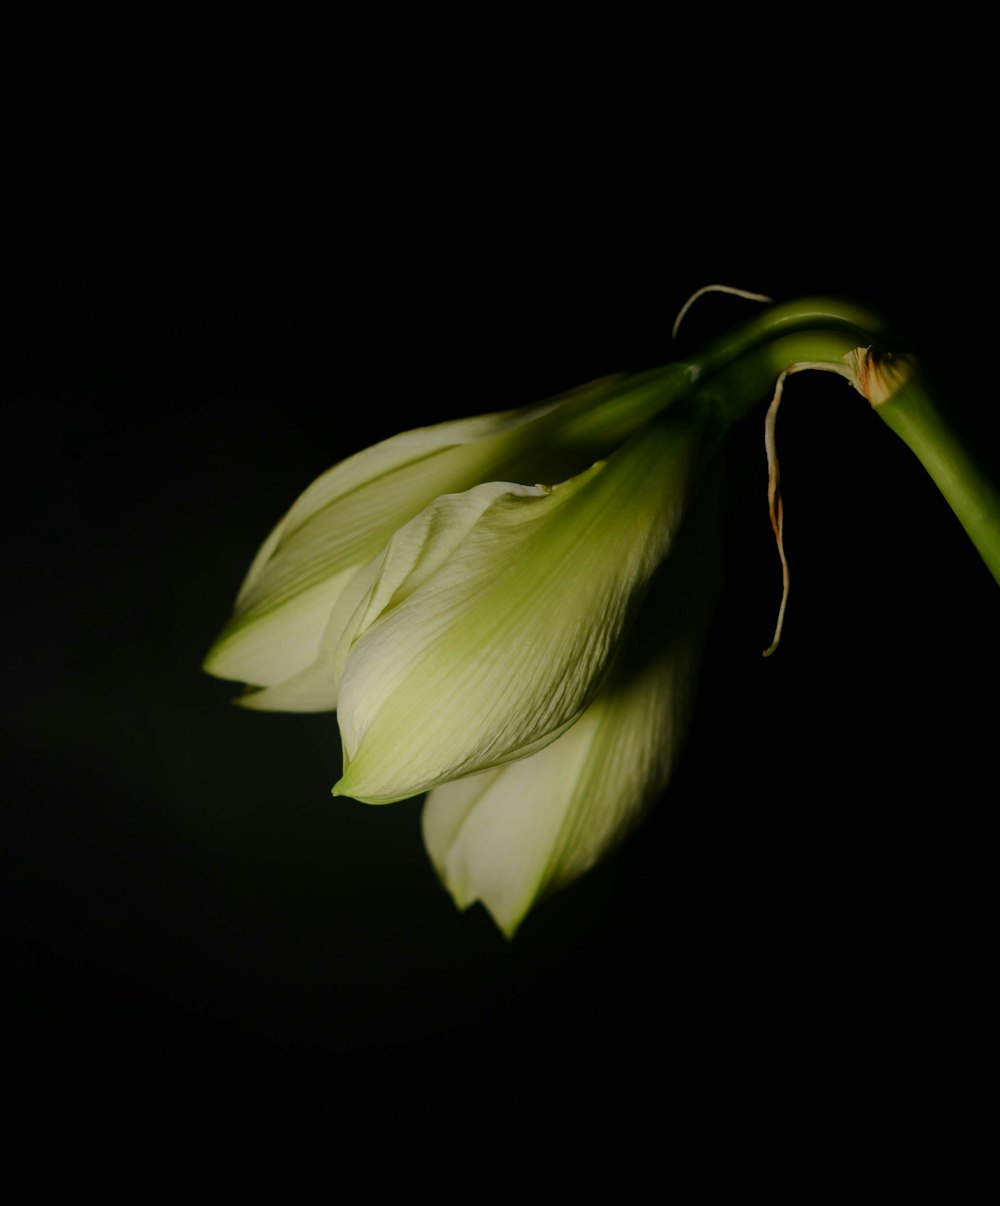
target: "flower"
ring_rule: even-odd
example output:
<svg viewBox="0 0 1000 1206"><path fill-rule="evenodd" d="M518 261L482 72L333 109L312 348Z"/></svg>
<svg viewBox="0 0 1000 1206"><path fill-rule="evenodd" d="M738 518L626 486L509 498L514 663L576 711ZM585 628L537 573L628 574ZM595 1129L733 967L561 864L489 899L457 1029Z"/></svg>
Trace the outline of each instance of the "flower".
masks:
<svg viewBox="0 0 1000 1206"><path fill-rule="evenodd" d="M336 466L306 490L267 540L246 577L234 616L206 658L206 670L248 683L243 706L283 710L338 710L344 773L332 792L376 805L426 793L424 841L441 879L461 907L481 899L505 934L513 934L533 904L583 873L626 835L665 786L682 745L694 697L697 664L715 599L717 567L708 411L686 404L673 379L661 372L600 382L538 407L446 424L398 435ZM542 469L550 484L528 484Z"/></svg>
<svg viewBox="0 0 1000 1206"><path fill-rule="evenodd" d="M666 787L680 756L694 707L700 659L721 584L721 544L717 488L707 479L693 499L673 550L654 578L636 621L595 698L572 727L537 754L437 786L429 794L422 813L424 842L439 876L461 909L481 900L503 932L511 938L531 907L588 871L632 831Z"/></svg>
<svg viewBox="0 0 1000 1206"><path fill-rule="evenodd" d="M660 565L672 550L701 461L702 417L683 409L667 411L606 459L565 482L550 487L494 482L439 499L393 536L370 573L372 581L341 635L335 662L339 675L339 718L345 773L333 792L375 804L410 797L457 778L522 758L548 745L579 720L596 695Z"/></svg>
<svg viewBox="0 0 1000 1206"><path fill-rule="evenodd" d="M729 430L773 387L765 428L771 516L784 572L779 632L788 586L774 422L786 375L808 369L837 372L859 387L884 420L918 453L998 578L997 496L917 382L858 341L873 345L882 323L854 305L809 298L775 307L684 361L632 376L609 377L536 406L421 428L382 442L333 467L304 492L263 544L238 595L235 612L204 661L208 672L248 685L238 703L260 709L338 711L344 769L333 793L380 805L426 793L422 833L434 867L460 908L481 900L505 935L513 935L533 905L587 871L630 831L666 786L680 754L694 705L698 666L720 585L718 452Z"/></svg>
<svg viewBox="0 0 1000 1206"><path fill-rule="evenodd" d="M309 486L268 536L255 558L240 589L233 614L202 663L211 675L248 684L239 704L263 710L320 711L337 708L337 679L331 664L343 628L363 592L358 576L395 532L440 496L499 479L515 482L557 481L581 470L616 447L688 383L682 374L672 366L640 374L610 377L567 392L539 405L454 421L401 433L338 463Z"/></svg>

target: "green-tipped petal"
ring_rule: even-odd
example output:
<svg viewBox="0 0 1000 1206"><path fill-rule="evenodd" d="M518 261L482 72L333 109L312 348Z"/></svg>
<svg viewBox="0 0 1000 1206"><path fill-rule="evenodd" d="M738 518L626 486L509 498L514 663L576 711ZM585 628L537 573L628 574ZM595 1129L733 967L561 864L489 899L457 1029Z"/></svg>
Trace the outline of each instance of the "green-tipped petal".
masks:
<svg viewBox="0 0 1000 1206"><path fill-rule="evenodd" d="M255 693L241 700L253 707L304 710L336 706L336 683L320 682L321 667L314 666L323 649L336 644L339 634L330 633L331 613L360 570L378 555L392 534L441 494L462 492L486 480L525 482L562 479L613 449L682 389L682 374L668 368L628 377L606 377L535 406L444 423L403 433L348 458L322 475L303 493L260 548L239 593L235 610L204 661L204 668L215 676L279 690Z"/></svg>
<svg viewBox="0 0 1000 1206"><path fill-rule="evenodd" d="M681 411L665 414L604 462L546 492L495 483L436 503L391 540L370 597L353 618L349 651L340 684L339 713L346 771L333 792L377 804L409 797L448 780L526 756L550 743L576 721L592 700L652 575L671 547L699 461L701 421ZM486 502L470 527L462 526Z"/></svg>
<svg viewBox="0 0 1000 1206"><path fill-rule="evenodd" d="M235 613L218 638L205 663L206 670L218 676L270 687L309 667L317 655L333 606L358 570L380 551L393 532L443 491L466 488L479 480L484 460L510 432L538 415L518 412L476 418L403 433L352 456L325 473L306 490L262 546L239 593Z"/></svg>
<svg viewBox="0 0 1000 1206"><path fill-rule="evenodd" d="M676 550L654 580L635 629L630 634L604 688L576 724L544 750L524 759L436 787L429 795L423 811L424 842L439 875L460 909L481 900L505 934L511 936L533 905L586 872L626 835L663 791L679 758L693 708L700 656L720 585L718 523L713 498L706 497L682 528Z"/></svg>

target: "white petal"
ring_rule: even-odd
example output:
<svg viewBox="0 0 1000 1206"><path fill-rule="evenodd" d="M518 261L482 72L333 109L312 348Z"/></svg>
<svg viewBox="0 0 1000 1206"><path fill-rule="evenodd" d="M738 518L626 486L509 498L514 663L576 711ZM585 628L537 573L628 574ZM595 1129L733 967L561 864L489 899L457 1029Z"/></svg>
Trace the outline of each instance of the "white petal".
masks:
<svg viewBox="0 0 1000 1206"><path fill-rule="evenodd" d="M479 480L484 455L497 451L494 445L511 425L497 422L493 436L475 444L473 434L487 429L483 418L402 434L364 451L334 467L307 489L261 548L240 591L234 616L220 635L204 665L215 676L270 686L302 671L315 660L333 606L355 573L380 551L393 532L442 492L465 489Z"/></svg>
<svg viewBox="0 0 1000 1206"><path fill-rule="evenodd" d="M681 531L677 550L657 576L633 630L603 689L577 723L556 741L530 757L436 787L429 795L422 815L425 844L439 875L460 908L482 900L501 929L511 937L533 904L582 875L630 831L665 788L680 754L694 704L699 659L721 581L716 509L706 501Z"/></svg>
<svg viewBox="0 0 1000 1206"><path fill-rule="evenodd" d="M382 559L379 555L355 574L342 590L330 610L322 637L314 659L308 666L287 678L268 687L249 689L234 702L252 710L302 712L333 711L337 707L339 682L346 654L342 651L344 632L358 606L366 599L376 577Z"/></svg>
<svg viewBox="0 0 1000 1206"><path fill-rule="evenodd" d="M336 684L322 684L314 672L304 690L300 676L311 667L332 637L329 631L330 612L357 572L379 553L391 534L441 494L463 491L484 480L503 478L526 482L574 473L623 439L665 401L666 369L627 378L608 378L574 390L536 406L450 422L402 433L348 458L321 476L304 492L262 545L242 585L234 614L205 658L204 669L219 677L270 687L288 683L288 690L260 693L251 706L311 709L336 697Z"/></svg>
<svg viewBox="0 0 1000 1206"><path fill-rule="evenodd" d="M574 723L588 706L655 569L667 554L683 511L698 460L700 420L668 413L622 447L612 458L543 494L497 483L437 502L391 540L370 599L352 619L351 645L340 686L339 714L346 772L333 791L377 804L405 798L448 780L522 757L545 746Z"/></svg>

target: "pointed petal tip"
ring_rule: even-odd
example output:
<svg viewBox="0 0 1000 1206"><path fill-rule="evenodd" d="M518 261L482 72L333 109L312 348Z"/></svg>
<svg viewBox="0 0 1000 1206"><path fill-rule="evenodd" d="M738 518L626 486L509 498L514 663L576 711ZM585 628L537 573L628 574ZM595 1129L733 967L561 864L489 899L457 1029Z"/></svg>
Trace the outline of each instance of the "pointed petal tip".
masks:
<svg viewBox="0 0 1000 1206"><path fill-rule="evenodd" d="M506 941L511 942L513 941L520 927L523 918L504 921L497 917L491 914L493 921Z"/></svg>
<svg viewBox="0 0 1000 1206"><path fill-rule="evenodd" d="M365 792L363 788L361 792L356 791L350 781L351 777L348 771L331 787L331 794L335 797L344 797L352 799L360 803L371 805L382 805L394 803L411 798L416 793L384 795L375 795Z"/></svg>
<svg viewBox="0 0 1000 1206"><path fill-rule="evenodd" d="M506 941L512 942L525 919L530 908L513 914L506 914L495 910L485 901L479 900L481 904L495 926ZM474 903L480 898L473 898L468 904Z"/></svg>
<svg viewBox="0 0 1000 1206"><path fill-rule="evenodd" d="M514 910L500 908L478 894L475 888L451 878L446 867L435 865L434 869L441 884L450 897L457 911L461 913L468 913L474 906L479 905L507 941L513 940L535 901L531 897L524 907Z"/></svg>
<svg viewBox="0 0 1000 1206"><path fill-rule="evenodd" d="M450 897L457 913L468 913L473 906L479 904L506 940L513 940L520 926L526 918L528 909L523 910L514 915L505 915L496 910L473 891L463 891L459 885L450 883L445 869L435 866L438 879Z"/></svg>
<svg viewBox="0 0 1000 1206"><path fill-rule="evenodd" d="M219 642L215 641L202 658L200 669L205 673L218 678L227 678L225 674L219 672Z"/></svg>
<svg viewBox="0 0 1000 1206"><path fill-rule="evenodd" d="M215 641L204 657L201 663L201 670L214 678L224 681L238 683L247 681L242 672L243 667L236 665L233 660L230 641L223 635Z"/></svg>

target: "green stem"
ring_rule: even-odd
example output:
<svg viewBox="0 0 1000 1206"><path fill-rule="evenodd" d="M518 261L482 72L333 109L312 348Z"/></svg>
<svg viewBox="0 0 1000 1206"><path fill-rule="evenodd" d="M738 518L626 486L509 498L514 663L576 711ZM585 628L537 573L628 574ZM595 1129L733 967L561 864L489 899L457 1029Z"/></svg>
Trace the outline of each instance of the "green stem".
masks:
<svg viewBox="0 0 1000 1206"><path fill-rule="evenodd" d="M1000 583L1000 490L928 392L926 383L918 372L912 372L904 382L883 398L877 386L866 391L876 412L916 455L942 493L975 545L994 578Z"/></svg>
<svg viewBox="0 0 1000 1206"><path fill-rule="evenodd" d="M843 334L852 347L872 345L879 342L886 331L886 323L872 311L847 300L816 297L771 306L749 321L712 341L688 362L689 370L696 379L722 370L752 353L776 342L800 334L806 337ZM817 359L821 357L803 354L802 359Z"/></svg>
<svg viewBox="0 0 1000 1206"><path fill-rule="evenodd" d="M772 388L779 374L791 365L803 362L826 362L831 369L844 362L843 374L871 403L873 408L919 459L965 529L995 579L1000 584L1000 487L934 400L923 375L907 359L887 357L871 348L882 340L886 328L879 318L852 303L819 299L805 299L772 308L712 344L699 355L698 364L706 379L698 392L699 402L712 405L722 430L746 415Z"/></svg>
<svg viewBox="0 0 1000 1206"><path fill-rule="evenodd" d="M916 454L968 533L996 580L1000 583L1000 491L931 397L922 378L916 372L902 373L906 360L883 356L887 327L880 317L853 302L819 297L802 299L769 307L751 320L711 341L691 357L627 380L620 402L629 433L667 406L682 404L711 410L717 435L721 436L772 393L779 375L793 365L809 362L840 371L870 402L879 415Z"/></svg>

